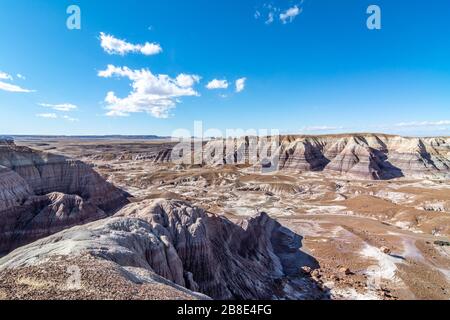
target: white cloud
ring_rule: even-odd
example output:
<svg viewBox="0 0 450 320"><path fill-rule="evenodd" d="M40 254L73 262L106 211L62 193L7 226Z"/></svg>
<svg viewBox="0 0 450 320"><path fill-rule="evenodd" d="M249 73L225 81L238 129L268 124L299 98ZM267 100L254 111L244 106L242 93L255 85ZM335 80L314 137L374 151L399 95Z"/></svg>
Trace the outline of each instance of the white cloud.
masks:
<svg viewBox="0 0 450 320"><path fill-rule="evenodd" d="M310 127L305 127L300 130L303 132L309 132L326 131L332 131L343 130L344 128L345 127L331 126L308 126Z"/></svg>
<svg viewBox="0 0 450 320"><path fill-rule="evenodd" d="M26 77L25 76L21 74L17 74L16 76L18 76L16 77L22 80L26 80Z"/></svg>
<svg viewBox="0 0 450 320"><path fill-rule="evenodd" d="M264 22L267 24L272 24L274 21L274 14L275 16L274 12L269 12L268 15L268 17L266 21Z"/></svg>
<svg viewBox="0 0 450 320"><path fill-rule="evenodd" d="M196 75L181 74L177 76L176 81L179 86L185 88L187 87L191 87L200 81L200 76Z"/></svg>
<svg viewBox="0 0 450 320"><path fill-rule="evenodd" d="M41 114L36 114L37 117L45 118L50 119L56 119L59 117L54 113L39 113Z"/></svg>
<svg viewBox="0 0 450 320"><path fill-rule="evenodd" d="M35 90L33 90L25 89L19 86L7 83L0 81L0 90L11 92L20 93L28 93L35 92Z"/></svg>
<svg viewBox="0 0 450 320"><path fill-rule="evenodd" d="M19 86L2 81L0 81L0 90L11 92L22 93L26 93L35 92L35 90L33 90L25 89ZM13 81L13 77L11 75L4 72L0 71L0 80L2 80ZM17 77L21 79L25 79L22 75L18 74Z"/></svg>
<svg viewBox="0 0 450 320"><path fill-rule="evenodd" d="M301 9L297 6L295 6L288 9L283 13L280 14L279 17L283 24L285 24L289 22L292 22L295 18L295 17L301 13Z"/></svg>
<svg viewBox="0 0 450 320"><path fill-rule="evenodd" d="M0 79L5 80L13 80L12 76L4 72L1 72L0 70Z"/></svg>
<svg viewBox="0 0 450 320"><path fill-rule="evenodd" d="M61 119L59 118L66 120L70 122L75 122L79 121L79 119L73 118L67 115L64 115L60 117L55 113L39 113L41 114L36 114L37 117L48 119Z"/></svg>
<svg viewBox="0 0 450 320"><path fill-rule="evenodd" d="M304 0L298 0L296 5L289 7L281 8L277 6L270 3L266 3L256 10L256 12L254 15L255 19L258 19L263 16L268 18L265 19L265 24L269 25L279 20L281 23L286 24L292 22L298 15L302 13L302 9L301 6Z"/></svg>
<svg viewBox="0 0 450 320"><path fill-rule="evenodd" d="M132 82L131 86L132 90L126 98L118 98L115 93L111 91L107 93L105 100L108 111L107 116L127 116L132 113L146 112L157 118L167 118L171 109L175 108L176 104L180 102L179 98L186 96L198 96L199 94L194 90L193 85L198 82L199 77L195 75L180 74L175 79L165 75L154 75L149 69L132 70L127 67L116 67L112 65L108 65L107 69L97 73L99 77L109 78L114 76L127 78Z"/></svg>
<svg viewBox="0 0 450 320"><path fill-rule="evenodd" d="M71 116L65 115L63 116L62 117L62 118L68 121L73 122L78 122L79 120L80 119L69 117Z"/></svg>
<svg viewBox="0 0 450 320"><path fill-rule="evenodd" d="M398 127L428 127L445 126L450 125L450 120L442 120L440 121L431 121L411 122L405 122L399 123L394 126Z"/></svg>
<svg viewBox="0 0 450 320"><path fill-rule="evenodd" d="M221 89L226 89L230 86L229 85L227 81L228 80L222 80L214 79L207 84L206 88L210 90Z"/></svg>
<svg viewBox="0 0 450 320"><path fill-rule="evenodd" d="M160 45L155 43L150 43L146 42L145 45L140 48L140 52L145 55L154 55L158 54L162 52L162 49Z"/></svg>
<svg viewBox="0 0 450 320"><path fill-rule="evenodd" d="M241 78L237 80L235 84L236 86L236 92L238 93L242 92L245 88L245 85L247 78L243 77L245 78Z"/></svg>
<svg viewBox="0 0 450 320"><path fill-rule="evenodd" d="M144 44L134 44L127 42L124 40L118 39L111 35L106 34L102 32L100 33L101 47L109 54L114 54L125 55L129 53L140 53L144 55L155 55L161 53L162 49L160 45L156 43L151 43L147 42Z"/></svg>
<svg viewBox="0 0 450 320"><path fill-rule="evenodd" d="M67 103L59 104L54 104L40 103L39 105L43 107L47 107L53 109L53 110L62 111L66 112L76 110L78 107L75 105Z"/></svg>

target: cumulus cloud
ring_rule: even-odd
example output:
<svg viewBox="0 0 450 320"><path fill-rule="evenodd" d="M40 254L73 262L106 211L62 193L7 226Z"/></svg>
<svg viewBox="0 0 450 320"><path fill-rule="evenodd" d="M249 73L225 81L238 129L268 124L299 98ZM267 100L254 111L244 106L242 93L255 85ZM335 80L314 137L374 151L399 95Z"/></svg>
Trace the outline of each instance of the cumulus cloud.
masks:
<svg viewBox="0 0 450 320"><path fill-rule="evenodd" d="M193 86L201 80L200 76L196 75L181 74L177 76L176 81L179 86L184 88Z"/></svg>
<svg viewBox="0 0 450 320"><path fill-rule="evenodd" d="M210 90L221 89L227 89L229 86L229 84L227 80L222 80L214 79L207 84L206 88Z"/></svg>
<svg viewBox="0 0 450 320"><path fill-rule="evenodd" d="M133 113L145 112L157 118L167 118L171 109L175 108L177 103L180 103L179 98L189 96L198 96L199 94L194 90L193 86L199 81L200 77L195 75L180 74L176 78L172 78L167 75L154 75L149 69L132 70L127 67L117 67L112 65L108 65L107 69L98 72L98 76L103 78L120 77L128 78L131 82L132 90L126 98L118 98L113 91L108 92L105 98L107 112L107 116L127 116Z"/></svg>
<svg viewBox="0 0 450 320"><path fill-rule="evenodd" d="M59 104L54 104L40 103L39 105L43 107L47 107L57 111L62 111L67 112L75 110L78 108L76 105L71 104L67 103Z"/></svg>
<svg viewBox="0 0 450 320"><path fill-rule="evenodd" d="M8 83L1 81L0 82L0 90L11 92L20 93L26 93L35 92L35 90L31 90L23 88L19 86Z"/></svg>
<svg viewBox="0 0 450 320"><path fill-rule="evenodd" d="M35 115L38 117L50 119L56 119L59 117L54 113L42 113Z"/></svg>
<svg viewBox="0 0 450 320"><path fill-rule="evenodd" d="M112 55L115 54L121 55L125 55L129 53L140 53L147 56L152 55L158 54L162 52L161 46L157 43L151 43L147 42L144 44L133 44L128 42L124 40L118 39L111 35L101 32L100 35L101 46L107 53Z"/></svg>
<svg viewBox="0 0 450 320"><path fill-rule="evenodd" d="M245 78L241 78L237 80L236 81L235 85L236 87L236 92L238 93L242 92L245 88L245 86L247 78L243 77Z"/></svg>
<svg viewBox="0 0 450 320"><path fill-rule="evenodd" d="M297 6L295 6L288 9L284 12L279 15L279 17L283 24L285 24L289 22L292 22L295 18L297 16L301 13L301 9Z"/></svg>

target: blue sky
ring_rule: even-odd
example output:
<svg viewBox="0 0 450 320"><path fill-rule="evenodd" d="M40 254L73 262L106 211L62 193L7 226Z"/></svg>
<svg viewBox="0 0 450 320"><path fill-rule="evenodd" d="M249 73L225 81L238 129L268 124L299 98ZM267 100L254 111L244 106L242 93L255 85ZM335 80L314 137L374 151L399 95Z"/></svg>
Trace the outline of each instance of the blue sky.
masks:
<svg viewBox="0 0 450 320"><path fill-rule="evenodd" d="M407 135L450 135L450 1L364 0L273 0L197 0L59 1L1 0L0 8L0 134L53 134L57 135L142 134L169 135L178 128L192 129L194 120L202 120L205 128L278 129L282 132L300 132L309 134L364 131L397 133ZM381 8L382 30L368 30L366 8L374 3ZM67 6L77 4L81 10L81 30L69 30L66 26ZM237 91L236 82L239 78L242 85ZM223 88L225 79L229 87Z"/></svg>

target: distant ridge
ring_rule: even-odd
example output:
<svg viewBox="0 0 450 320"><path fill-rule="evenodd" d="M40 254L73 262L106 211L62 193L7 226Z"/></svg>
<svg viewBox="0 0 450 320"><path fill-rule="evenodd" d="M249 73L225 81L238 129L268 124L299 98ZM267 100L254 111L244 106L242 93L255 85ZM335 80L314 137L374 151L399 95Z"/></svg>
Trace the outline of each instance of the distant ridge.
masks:
<svg viewBox="0 0 450 320"><path fill-rule="evenodd" d="M404 177L409 178L425 178L450 179L450 138L444 137L423 138L381 134L361 133L363 134L343 134L310 136L306 135L289 135L280 137L277 148L277 152L262 159L260 154L261 163L256 166L256 170L290 170L304 172L310 171L315 172L321 171L374 180L387 180ZM232 148L220 140L212 140L206 144L203 151L210 164L217 165L237 163L238 155L236 150L239 150L241 157L240 161L251 162L250 152L256 144L246 137L236 139ZM262 143L270 147L271 141L263 141ZM223 153L216 157L217 151L223 149Z"/></svg>
<svg viewBox="0 0 450 320"><path fill-rule="evenodd" d="M0 141L8 140L9 141L20 140L27 139L25 140L42 139L64 139L71 140L69 139L92 140L106 140L110 139L123 140L165 140L175 138L170 136L146 135L0 135ZM410 139L411 138L419 138L427 139L438 138L449 139L450 136L441 135L423 136L413 136L383 133L375 133L365 132L359 133L357 132L353 133L343 133L305 134L280 134L279 136L281 140L290 140L310 138L341 138L364 137L373 137L394 138L394 137ZM204 137L205 140L221 140L221 137ZM248 135L241 136L232 138L243 138ZM199 139L201 138L192 136L191 138ZM265 137L269 137L272 135L268 135Z"/></svg>
<svg viewBox="0 0 450 320"><path fill-rule="evenodd" d="M66 135L16 135L4 136L0 135L0 140L2 140L2 137L7 137L11 139L76 139L97 140L95 139L102 140L108 139L127 140L159 140L168 139L172 138L168 136L167 137L154 135L76 135L72 136Z"/></svg>

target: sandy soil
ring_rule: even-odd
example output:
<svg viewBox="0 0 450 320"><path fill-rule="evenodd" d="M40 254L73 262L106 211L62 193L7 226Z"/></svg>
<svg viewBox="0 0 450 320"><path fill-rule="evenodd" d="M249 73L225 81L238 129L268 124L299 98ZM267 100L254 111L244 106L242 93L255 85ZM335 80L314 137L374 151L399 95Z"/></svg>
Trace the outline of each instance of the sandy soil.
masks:
<svg viewBox="0 0 450 320"><path fill-rule="evenodd" d="M103 260L99 260L89 256L72 260L62 258L34 266L26 266L19 268L0 271L0 300L159 300L163 299L172 300L192 300L196 298L173 287L158 281L154 281L147 283L142 283L130 277L124 276L125 270L117 267L114 263ZM76 281L71 281L71 274L67 271L74 267L81 277L78 285Z"/></svg>

